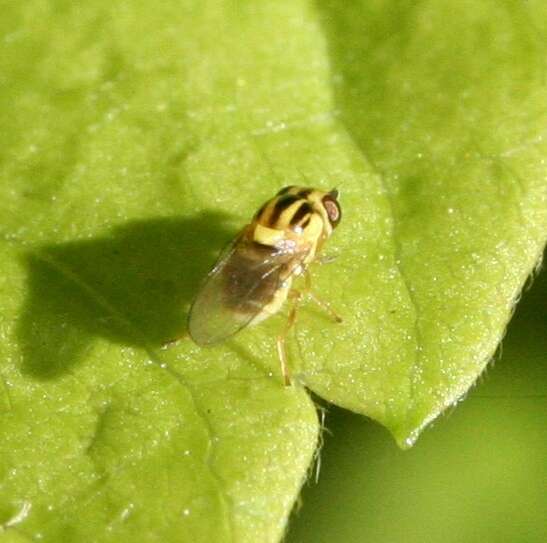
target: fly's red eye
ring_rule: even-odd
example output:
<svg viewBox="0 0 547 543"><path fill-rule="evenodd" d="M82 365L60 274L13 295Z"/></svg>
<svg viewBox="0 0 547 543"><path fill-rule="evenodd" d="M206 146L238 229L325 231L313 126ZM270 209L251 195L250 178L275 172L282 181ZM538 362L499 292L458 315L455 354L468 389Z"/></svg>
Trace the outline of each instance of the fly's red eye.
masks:
<svg viewBox="0 0 547 543"><path fill-rule="evenodd" d="M330 222L333 227L337 226L340 221L341 217L341 209L337 201L329 193L321 200L326 211Z"/></svg>

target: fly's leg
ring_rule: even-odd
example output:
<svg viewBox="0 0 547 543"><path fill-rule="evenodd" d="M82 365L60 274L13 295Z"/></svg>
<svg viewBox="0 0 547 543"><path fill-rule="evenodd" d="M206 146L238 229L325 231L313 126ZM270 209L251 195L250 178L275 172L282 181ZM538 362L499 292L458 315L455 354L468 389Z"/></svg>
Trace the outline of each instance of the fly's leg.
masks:
<svg viewBox="0 0 547 543"><path fill-rule="evenodd" d="M313 293L311 289L311 276L307 270L304 275L305 281L306 294L319 306L326 312L330 315L333 320L338 323L342 323L343 320L338 314L331 306L328 302L326 302Z"/></svg>
<svg viewBox="0 0 547 543"><path fill-rule="evenodd" d="M280 361L281 369L285 386L290 386L291 382L286 349L286 339L291 329L295 322L298 304L301 296L300 292L293 289L289 294L296 299L295 300L291 308L284 330L277 338L276 344L278 356Z"/></svg>
<svg viewBox="0 0 547 543"><path fill-rule="evenodd" d="M319 298L313 293L311 291L306 294L326 312L329 314L336 323L342 323L343 321L342 317L331 307L329 303Z"/></svg>

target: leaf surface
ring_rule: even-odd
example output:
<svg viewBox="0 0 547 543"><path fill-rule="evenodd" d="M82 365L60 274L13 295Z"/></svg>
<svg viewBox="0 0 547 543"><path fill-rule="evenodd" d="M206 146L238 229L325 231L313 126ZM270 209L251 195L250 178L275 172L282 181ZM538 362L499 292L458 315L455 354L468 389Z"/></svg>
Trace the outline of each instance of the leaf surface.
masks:
<svg viewBox="0 0 547 543"><path fill-rule="evenodd" d="M0 539L60 541L187 541L278 541L313 456L319 430L316 412L302 384L327 400L373 418L387 426L401 445L410 446L426 423L459 398L476 379L496 349L524 281L538 261L546 237L545 50L545 5L541 2L420 2L193 2L130 3L95 0L84 4L32 1L11 5L0 23L3 38L0 59L1 193L0 368ZM335 325L312 301L303 305L289 346L295 388L282 387L274 342L286 318L281 314L217 347L202 350L185 339L165 351L161 346L184 331L187 308L215 257L265 200L287 183L340 189L344 216L326 251L335 261L314 268L313 289L345 318Z"/></svg>

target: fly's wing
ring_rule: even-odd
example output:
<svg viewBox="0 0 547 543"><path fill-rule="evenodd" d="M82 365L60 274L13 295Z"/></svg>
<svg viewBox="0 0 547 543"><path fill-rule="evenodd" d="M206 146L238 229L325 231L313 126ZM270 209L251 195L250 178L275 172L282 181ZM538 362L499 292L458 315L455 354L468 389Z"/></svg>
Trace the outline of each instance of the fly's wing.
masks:
<svg viewBox="0 0 547 543"><path fill-rule="evenodd" d="M294 248L278 249L246 240L242 233L222 254L199 291L191 307L188 320L188 330L191 337L197 345L210 345L221 341L233 335L250 323L252 319L260 313L265 305L271 301L274 294L296 270L310 249L298 250Z"/></svg>

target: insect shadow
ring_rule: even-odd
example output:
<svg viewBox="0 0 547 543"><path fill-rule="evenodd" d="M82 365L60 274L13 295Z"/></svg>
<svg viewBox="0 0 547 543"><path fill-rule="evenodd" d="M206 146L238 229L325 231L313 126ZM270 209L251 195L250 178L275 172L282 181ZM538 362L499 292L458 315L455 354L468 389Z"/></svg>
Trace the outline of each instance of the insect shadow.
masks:
<svg viewBox="0 0 547 543"><path fill-rule="evenodd" d="M139 346L158 345L185 332L188 307L201 281L213 263L219 251L235 233L224 226L229 216L215 213L203 213L191 218L178 219L166 218L133 222L114 228L107 236L89 240L37 247L25 257L28 270L28 294L17 330L23 356L22 371L39 379L51 379L66 373L92 347L91 338L99 336L121 344Z"/></svg>

